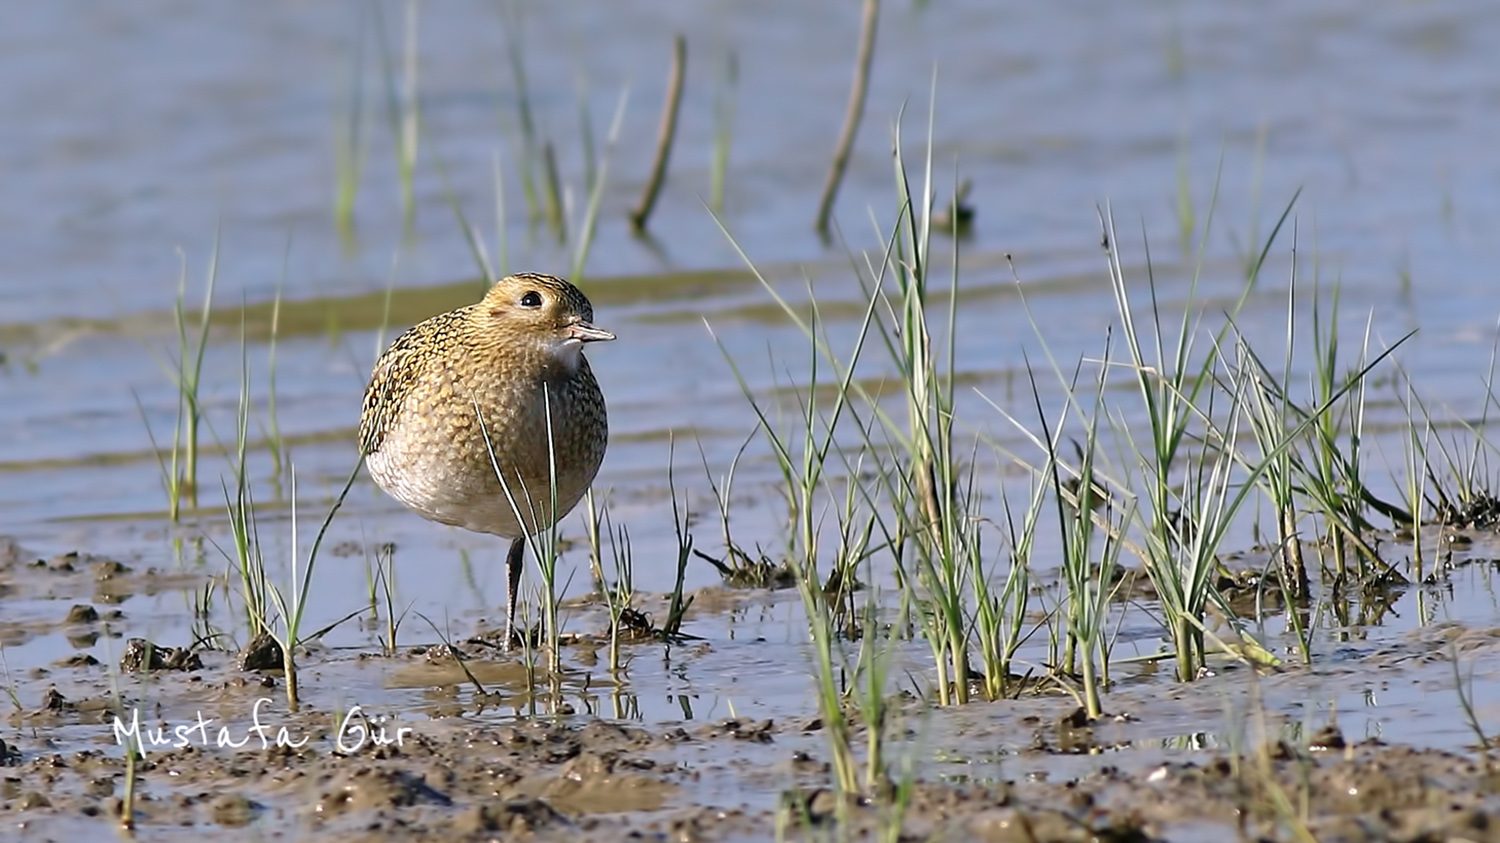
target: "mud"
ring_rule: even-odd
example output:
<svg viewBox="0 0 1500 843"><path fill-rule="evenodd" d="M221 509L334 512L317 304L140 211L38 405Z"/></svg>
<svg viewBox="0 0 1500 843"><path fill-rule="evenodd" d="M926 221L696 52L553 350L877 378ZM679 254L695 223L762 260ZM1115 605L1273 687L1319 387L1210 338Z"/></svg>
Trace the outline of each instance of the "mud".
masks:
<svg viewBox="0 0 1500 843"><path fill-rule="evenodd" d="M901 824L900 838L1017 841L1296 839L1300 833L1321 841L1500 840L1500 773L1480 757L1367 742L1348 745L1336 730L1322 732L1300 748L1282 740L1241 755L1213 752L1139 767L1107 762L1080 776L963 781L935 777L894 784L872 798L841 798L828 788L826 766L814 752L787 747L805 741L806 726L726 721L689 728L648 729L602 720L579 722L521 721L502 728L426 724L395 744L346 752L324 747L326 732L305 746L217 750L194 747L151 752L136 764L134 823L143 836L168 827L212 827L221 839L262 839L270 834L345 840L449 839L618 840L710 841L772 838L780 827L796 838L837 833L872 840L893 822ZM75 839L82 828L101 836L121 817L128 771L121 755L93 749L59 754L25 740L6 750L8 768L0 772L0 804L12 829L27 829L29 839ZM704 778L741 779L759 791L765 775L781 780L779 804L763 807L695 795ZM1045 745L1028 750L1036 756L1081 750ZM757 773L755 757L779 759ZM1007 717L1003 706L992 706L992 716Z"/></svg>
<svg viewBox="0 0 1500 843"><path fill-rule="evenodd" d="M209 830L224 841L304 837L337 840L725 841L791 839L1048 841L1225 840L1500 840L1500 760L1479 749L1494 707L1471 686L1500 655L1500 629L1437 621L1365 646L1355 637L1315 669L1294 662L1257 671L1228 660L1190 685L1161 678L1148 667L1117 677L1104 717L1092 722L1051 682L1052 692L941 710L907 695L895 696L887 746L888 778L855 797L834 792L826 738L810 692L797 713L774 717L737 716L675 720L639 716L638 693L663 693L663 687L598 680L599 636L574 634L563 675L534 674L482 632L446 643L402 647L397 653L310 645L297 651L304 702L294 714L286 707L279 646L260 638L235 651L146 636L129 605L110 605L101 595L127 596L191 580L80 553L40 560L0 539L0 581L11 594L39 596L45 619L11 624L9 638L63 635L79 652L6 679L12 702L0 745L0 809L7 832L35 840L93 839L116 833L125 816L142 840ZM1377 681L1375 694L1435 684L1435 676L1454 674L1455 661L1471 673L1469 698L1443 690L1411 704L1457 730L1441 748L1380 738L1357 713L1304 704L1333 688ZM665 660L679 674L725 641L668 641L643 633L628 647L634 658ZM693 613L735 612L771 597L764 591L703 590ZM648 596L640 604L656 615L662 601ZM806 658L780 649L767 658ZM142 748L132 766L124 747ZM1494 543L1480 535L1476 553Z"/></svg>

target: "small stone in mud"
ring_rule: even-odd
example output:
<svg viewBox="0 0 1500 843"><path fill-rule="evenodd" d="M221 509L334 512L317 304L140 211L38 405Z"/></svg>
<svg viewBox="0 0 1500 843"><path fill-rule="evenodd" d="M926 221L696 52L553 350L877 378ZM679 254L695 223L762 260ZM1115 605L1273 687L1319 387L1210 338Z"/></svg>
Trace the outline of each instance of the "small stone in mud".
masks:
<svg viewBox="0 0 1500 843"><path fill-rule="evenodd" d="M120 670L125 673L134 673L161 670L189 671L203 669L203 664L197 654L185 648L162 647L140 638L132 638L127 643L120 662Z"/></svg>
<svg viewBox="0 0 1500 843"><path fill-rule="evenodd" d="M404 807L425 803L451 806L452 802L447 795L434 789L424 780L404 770L389 770L371 766L353 770L339 776L319 798L315 808L316 813L324 817L340 816L348 813Z"/></svg>
<svg viewBox="0 0 1500 843"><path fill-rule="evenodd" d="M0 536L0 568L9 568L18 565L26 555L19 544L14 538L7 536Z"/></svg>
<svg viewBox="0 0 1500 843"><path fill-rule="evenodd" d="M475 805L465 812L456 822L456 830L465 837L484 832L500 832L514 834L533 832L551 826L560 824L571 825L566 819L542 799L515 799L500 805Z"/></svg>
<svg viewBox="0 0 1500 843"><path fill-rule="evenodd" d="M771 719L752 722L735 718L729 718L707 727L710 735L728 735L741 740L745 740L761 743L772 743L774 739L775 725Z"/></svg>
<svg viewBox="0 0 1500 843"><path fill-rule="evenodd" d="M54 687L49 687L44 694L41 709L45 711L59 712L73 709L74 705L70 702Z"/></svg>
<svg viewBox="0 0 1500 843"><path fill-rule="evenodd" d="M31 791L22 796L15 807L20 810L30 810L40 808L49 808L52 804L43 793L35 791Z"/></svg>
<svg viewBox="0 0 1500 843"><path fill-rule="evenodd" d="M64 622L74 624L93 623L99 620L99 613L92 605L86 604L78 604L71 607Z"/></svg>
<svg viewBox="0 0 1500 843"><path fill-rule="evenodd" d="M98 659L91 655L86 653L77 653L54 663L58 666L72 668L86 668L98 666L100 663Z"/></svg>
<svg viewBox="0 0 1500 843"><path fill-rule="evenodd" d="M439 663L452 660L460 660L467 657L460 651L446 643L429 647L423 654L428 663Z"/></svg>
<svg viewBox="0 0 1500 843"><path fill-rule="evenodd" d="M1058 728L1079 729L1087 727L1091 724L1091 719L1084 708L1080 707L1058 719Z"/></svg>
<svg viewBox="0 0 1500 843"><path fill-rule="evenodd" d="M820 762L812 755L804 751L793 752L792 765L794 769L805 770L827 770L829 765Z"/></svg>
<svg viewBox="0 0 1500 843"><path fill-rule="evenodd" d="M649 616L638 610L626 606L621 613L620 624L621 640L634 643L652 640L657 637L658 633Z"/></svg>
<svg viewBox="0 0 1500 843"><path fill-rule="evenodd" d="M808 801L806 807L808 815L814 824L822 824L834 818L838 812L839 804L844 798L828 788L819 788Z"/></svg>
<svg viewBox="0 0 1500 843"><path fill-rule="evenodd" d="M38 560L34 567L43 567L49 570L64 573L68 573L76 570L75 563L80 559L77 550L58 555L46 560Z"/></svg>
<svg viewBox="0 0 1500 843"><path fill-rule="evenodd" d="M1092 722L1084 708L1079 707L1058 719L1056 723L1057 751L1072 754L1088 752L1095 749Z"/></svg>
<svg viewBox="0 0 1500 843"><path fill-rule="evenodd" d="M130 572L131 569L118 561L105 559L92 564L92 570L95 581L106 581Z"/></svg>
<svg viewBox="0 0 1500 843"><path fill-rule="evenodd" d="M254 817L255 811L259 806L241 794L222 794L213 801L210 809L214 822L221 825L238 827L247 825Z"/></svg>
<svg viewBox="0 0 1500 843"><path fill-rule="evenodd" d="M280 643L269 633L261 632L252 639L238 655L237 662L239 671L252 671L284 668L284 652Z"/></svg>
<svg viewBox="0 0 1500 843"><path fill-rule="evenodd" d="M1338 750L1346 747L1346 741L1338 728L1330 724L1314 733L1309 739L1309 748L1313 750Z"/></svg>

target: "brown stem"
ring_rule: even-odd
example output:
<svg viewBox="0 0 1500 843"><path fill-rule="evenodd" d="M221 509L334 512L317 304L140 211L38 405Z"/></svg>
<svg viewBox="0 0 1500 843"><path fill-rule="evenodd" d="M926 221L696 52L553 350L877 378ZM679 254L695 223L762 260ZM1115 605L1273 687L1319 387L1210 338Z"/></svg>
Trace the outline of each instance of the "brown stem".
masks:
<svg viewBox="0 0 1500 843"><path fill-rule="evenodd" d="M639 233L644 231L665 177L671 148L674 140L685 75L686 41L682 33L675 37L673 60L669 76L667 94L658 135L652 170L639 204L628 214L634 229Z"/></svg>
<svg viewBox="0 0 1500 843"><path fill-rule="evenodd" d="M826 236L833 203L847 165L864 106L873 56L879 7L879 0L864 0L859 48L856 60L856 70L841 134L836 146L830 171L822 193L816 223L817 232Z"/></svg>
<svg viewBox="0 0 1500 843"><path fill-rule="evenodd" d="M1309 591L1309 584L1302 549L1297 536L1295 512L1290 506L1281 513L1278 525L1278 537L1283 563L1284 582L1291 592L1291 596L1297 599L1307 598Z"/></svg>

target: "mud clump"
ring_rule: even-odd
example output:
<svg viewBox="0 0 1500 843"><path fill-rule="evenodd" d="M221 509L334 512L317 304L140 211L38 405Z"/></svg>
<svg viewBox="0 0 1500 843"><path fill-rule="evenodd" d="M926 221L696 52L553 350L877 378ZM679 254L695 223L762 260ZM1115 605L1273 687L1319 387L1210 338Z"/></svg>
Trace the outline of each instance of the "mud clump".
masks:
<svg viewBox="0 0 1500 843"><path fill-rule="evenodd" d="M132 569L118 561L109 559L90 560L89 566L95 582L106 582L130 574ZM72 556L77 557L75 552Z"/></svg>
<svg viewBox="0 0 1500 843"><path fill-rule="evenodd" d="M65 618L64 622L70 624L90 624L99 621L99 612L90 604L78 604L71 607Z"/></svg>
<svg viewBox="0 0 1500 843"><path fill-rule="evenodd" d="M260 632L237 654L236 663L240 672L279 669L284 668L284 651L279 641L268 632Z"/></svg>
<svg viewBox="0 0 1500 843"><path fill-rule="evenodd" d="M0 571L6 571L19 566L28 556L20 545L12 536L0 536Z"/></svg>
<svg viewBox="0 0 1500 843"><path fill-rule="evenodd" d="M163 647L141 638L133 638L128 640L120 661L119 669L124 673L138 673L162 670L175 671L194 671L203 669L203 664L198 654L186 648Z"/></svg>
<svg viewBox="0 0 1500 843"><path fill-rule="evenodd" d="M571 823L544 801L539 799L517 799L498 805L476 805L467 810L454 824L454 830L459 834L467 836L488 832L499 832L506 835L533 834L541 830L559 827L571 827Z"/></svg>
<svg viewBox="0 0 1500 843"><path fill-rule="evenodd" d="M704 737L727 736L740 740L766 744L773 743L777 728L772 719L753 721L737 718L729 718L710 725L702 730Z"/></svg>
<svg viewBox="0 0 1500 843"><path fill-rule="evenodd" d="M425 780L405 770L388 770L372 767L363 767L339 774L319 796L315 810L320 817L335 817L350 813L408 807L423 803L452 805L451 799L427 784Z"/></svg>
<svg viewBox="0 0 1500 843"><path fill-rule="evenodd" d="M1454 501L1444 496L1435 504L1435 513L1431 522L1461 528L1489 531L1500 529L1500 497L1484 492L1479 492L1465 500Z"/></svg>
<svg viewBox="0 0 1500 843"><path fill-rule="evenodd" d="M40 710L44 712L58 712L71 711L75 709L74 704L65 698L56 687L50 687L43 695Z"/></svg>
<svg viewBox="0 0 1500 843"><path fill-rule="evenodd" d="M240 794L223 794L212 801L210 808L213 822L223 826L238 827L248 825L263 806Z"/></svg>
<svg viewBox="0 0 1500 843"><path fill-rule="evenodd" d="M1169 761L1126 771L1127 755L1114 754L1069 778L966 782L922 775L899 790L902 810L892 813L899 792L893 783L870 794L842 794L831 787L827 767L784 747L755 748L776 730L769 722L731 719L696 727L686 741L681 726L655 730L613 721L561 722L518 721L505 726L438 726L397 743L342 753L315 747L223 750L191 748L151 752L137 764L136 819L141 828L167 824L212 828L227 840L310 834L363 841L520 839L566 843L627 839L712 841L760 839L877 839L898 816L902 838L992 841L1141 841L1171 839L1190 827L1198 839L1211 839L1216 828L1228 839L1350 841L1500 840L1500 819L1482 758L1368 741L1349 745L1336 729L1326 728L1305 745L1277 741L1246 754L1184 753ZM0 791L0 810L14 811L46 836L48 817L113 824L120 813L126 762L111 753L87 750L66 755L44 752L27 756ZM747 807L743 793L782 793L764 808ZM775 770L763 760L783 754L806 759ZM1307 807L1307 813L1277 811L1286 798ZM979 733L958 734L967 745L984 744ZM785 744L803 734L793 730L775 734ZM1048 719L1054 725L1079 719L1070 713ZM719 782L701 791L697 782Z"/></svg>

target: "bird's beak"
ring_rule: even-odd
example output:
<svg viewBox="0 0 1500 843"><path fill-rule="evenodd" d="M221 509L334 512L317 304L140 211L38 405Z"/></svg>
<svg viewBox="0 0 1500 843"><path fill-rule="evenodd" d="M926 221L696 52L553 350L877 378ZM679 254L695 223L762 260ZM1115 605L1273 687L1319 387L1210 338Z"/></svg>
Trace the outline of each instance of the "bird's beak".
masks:
<svg viewBox="0 0 1500 843"><path fill-rule="evenodd" d="M610 341L617 338L614 334L606 330L599 328L588 322L580 321L568 327L567 334L570 339L575 339L585 343L597 341Z"/></svg>

